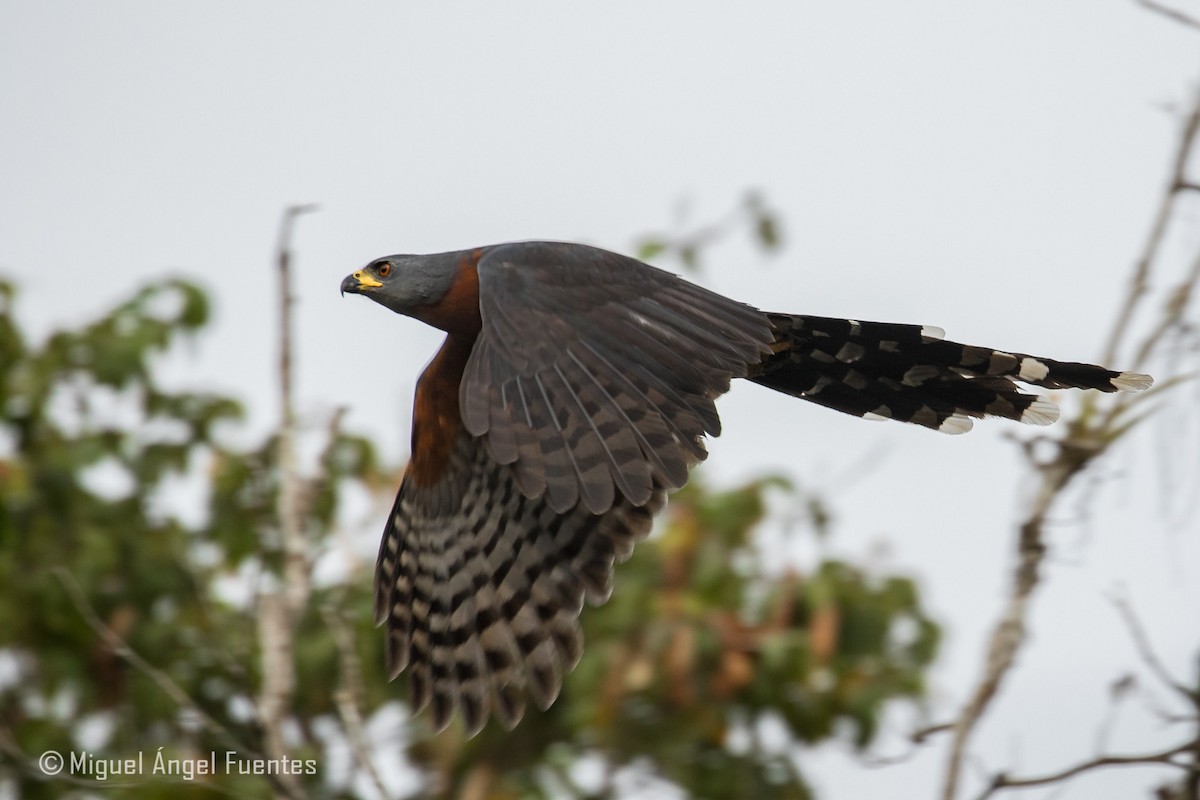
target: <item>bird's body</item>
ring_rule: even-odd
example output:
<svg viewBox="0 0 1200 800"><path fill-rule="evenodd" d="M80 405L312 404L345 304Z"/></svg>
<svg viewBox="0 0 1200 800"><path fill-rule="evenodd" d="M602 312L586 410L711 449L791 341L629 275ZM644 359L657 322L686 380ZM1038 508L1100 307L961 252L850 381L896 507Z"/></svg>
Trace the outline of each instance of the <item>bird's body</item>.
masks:
<svg viewBox="0 0 1200 800"><path fill-rule="evenodd" d="M739 377L857 416L898 419L951 433L968 431L971 419L991 415L1044 425L1058 417L1054 403L1021 392L1014 381L1045 387L1135 391L1150 386L1150 377L944 341L938 328L761 312L625 256L574 243L521 242L426 256L397 255L377 260L343 280L342 291L361 293L392 309L447 331L446 340L418 382L414 411L412 457L385 529L377 566L376 617L387 624L387 658L392 675L408 668L414 710L432 702L435 725L443 727L458 707L471 734L493 713L510 728L522 717L526 691L543 708L552 703L583 648L577 618L585 598L596 604L608 598L613 562L627 558L669 492L685 484L689 468L706 456L702 437L721 433L714 402Z"/></svg>

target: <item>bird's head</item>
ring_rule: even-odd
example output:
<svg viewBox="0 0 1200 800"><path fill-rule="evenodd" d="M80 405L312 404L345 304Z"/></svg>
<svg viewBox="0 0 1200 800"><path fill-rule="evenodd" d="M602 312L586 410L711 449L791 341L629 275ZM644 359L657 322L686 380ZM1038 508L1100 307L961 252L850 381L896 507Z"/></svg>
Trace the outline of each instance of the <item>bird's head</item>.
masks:
<svg viewBox="0 0 1200 800"><path fill-rule="evenodd" d="M341 284L342 293L355 293L364 295L398 313L409 315L423 307L437 304L450 290L458 274L458 259L448 253L431 255L392 255L377 259L346 277Z"/></svg>
<svg viewBox="0 0 1200 800"><path fill-rule="evenodd" d="M478 328L478 280L475 266L479 252L464 251L424 255L392 255L377 259L343 279L340 292L361 294L398 313L413 317L445 330Z"/></svg>

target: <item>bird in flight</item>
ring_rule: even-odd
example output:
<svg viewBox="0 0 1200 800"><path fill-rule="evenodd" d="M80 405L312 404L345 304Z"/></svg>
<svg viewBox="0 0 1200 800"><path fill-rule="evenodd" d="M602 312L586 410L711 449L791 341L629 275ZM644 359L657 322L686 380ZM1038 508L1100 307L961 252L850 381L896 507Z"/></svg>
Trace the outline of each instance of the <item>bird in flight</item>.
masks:
<svg viewBox="0 0 1200 800"><path fill-rule="evenodd" d="M583 651L578 617L584 602L603 603L611 593L613 563L628 558L636 541L646 536L669 491L685 485L689 468L706 457L704 437L722 431L713 401L738 377L848 414L913 423L947 433L966 433L975 417L995 416L1038 425L1051 424L1059 415L1055 404L1016 385L1137 392L1152 385L1150 376L955 343L938 328L759 311L629 257L577 243L519 242L430 255L395 255L377 259L344 279L341 287L448 333L416 386L410 461L384 530L376 568L375 616L386 628L386 660L391 678L407 669L414 714L432 704L433 723L440 731L459 708L468 735L478 732L492 715L510 729L523 717L527 695L543 710L551 704Z"/></svg>

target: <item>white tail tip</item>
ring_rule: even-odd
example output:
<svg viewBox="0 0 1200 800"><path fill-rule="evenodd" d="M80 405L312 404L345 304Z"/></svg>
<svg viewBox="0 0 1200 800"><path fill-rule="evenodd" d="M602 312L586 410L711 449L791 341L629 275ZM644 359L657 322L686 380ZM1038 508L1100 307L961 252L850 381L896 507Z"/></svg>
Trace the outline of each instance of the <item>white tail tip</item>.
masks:
<svg viewBox="0 0 1200 800"><path fill-rule="evenodd" d="M940 432L953 435L963 434L969 431L973 428L973 422L969 417L961 415L953 415L944 420L940 425L938 429Z"/></svg>
<svg viewBox="0 0 1200 800"><path fill-rule="evenodd" d="M1127 372L1123 372L1110 380L1111 384L1119 391L1142 391L1148 389L1153 384L1154 380L1150 375Z"/></svg>

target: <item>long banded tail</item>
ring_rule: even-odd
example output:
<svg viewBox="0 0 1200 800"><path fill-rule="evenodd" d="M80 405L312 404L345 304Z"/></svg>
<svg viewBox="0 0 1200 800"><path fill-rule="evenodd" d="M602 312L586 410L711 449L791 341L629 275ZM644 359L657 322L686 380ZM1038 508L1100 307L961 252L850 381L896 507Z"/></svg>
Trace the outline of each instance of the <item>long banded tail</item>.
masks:
<svg viewBox="0 0 1200 800"><path fill-rule="evenodd" d="M775 352L750 371L749 379L764 386L858 417L899 419L948 433L964 433L972 428L972 418L995 416L1043 426L1058 419L1059 409L1051 400L1021 391L1018 382L1053 389L1069 388L1094 389L1106 392L1146 390L1154 381L1149 375L1112 371L1096 365L1061 361L961 344L943 339L944 331L932 327L771 313L767 315L775 329Z"/></svg>

